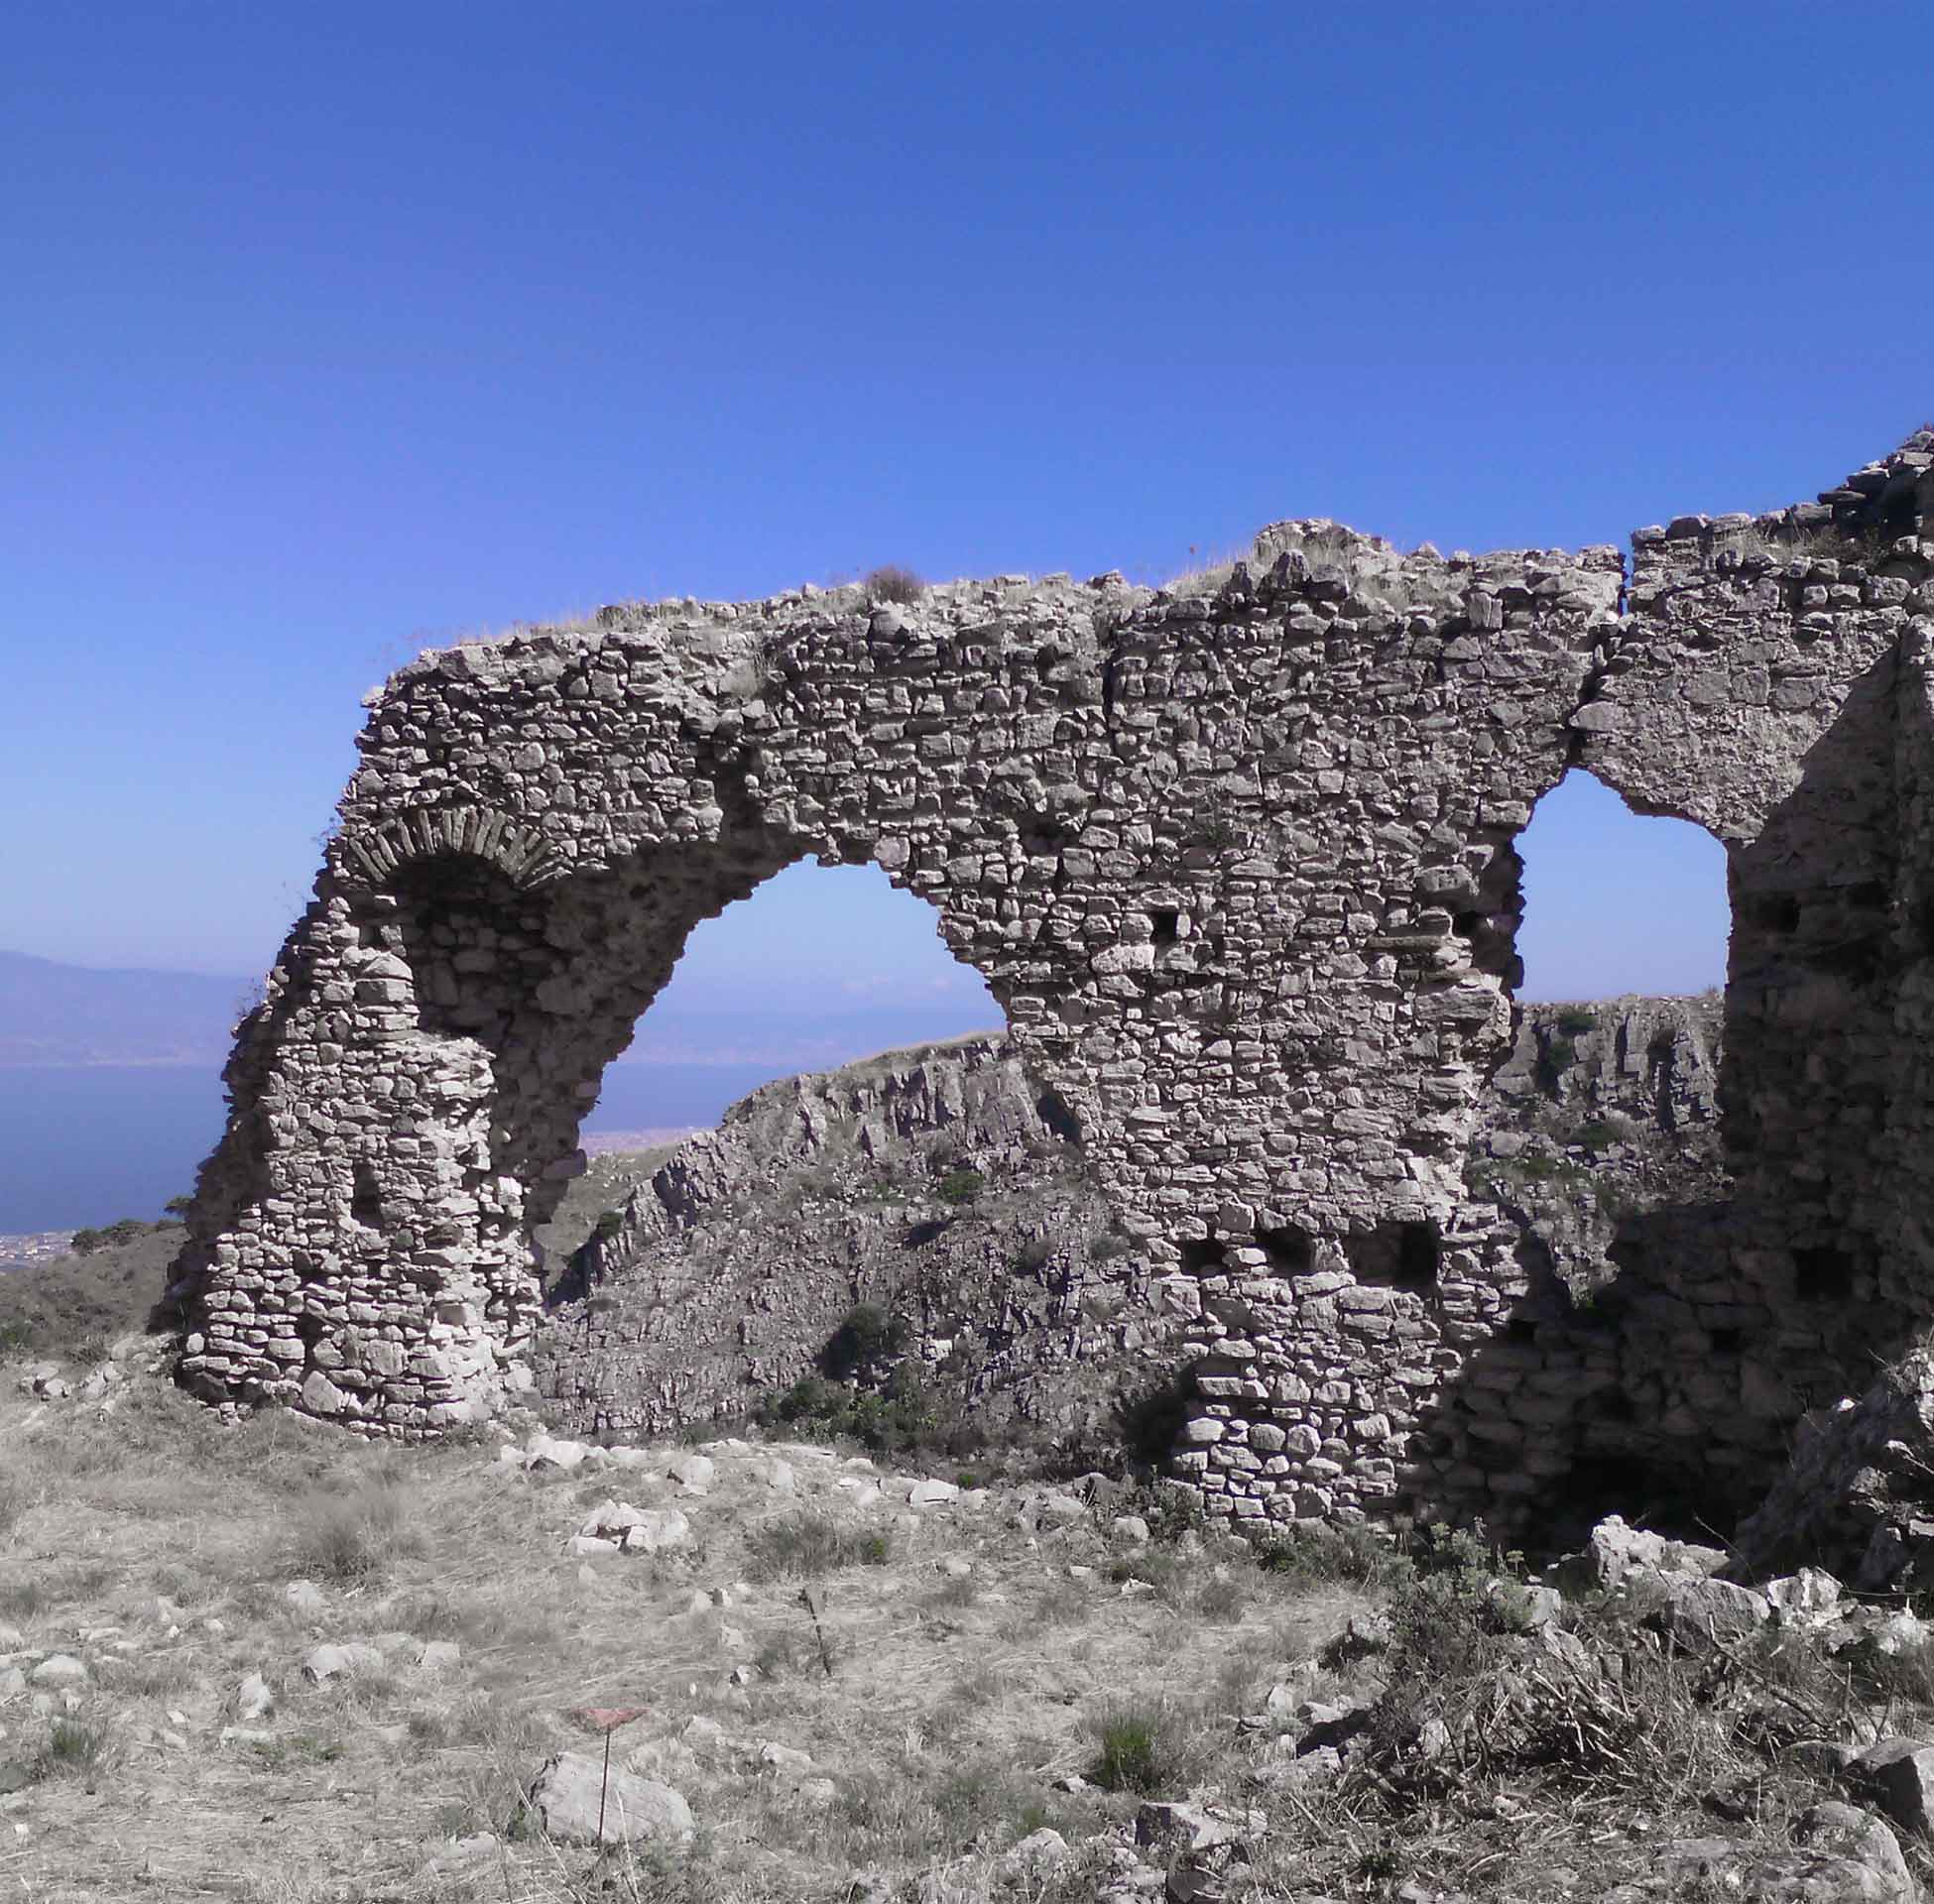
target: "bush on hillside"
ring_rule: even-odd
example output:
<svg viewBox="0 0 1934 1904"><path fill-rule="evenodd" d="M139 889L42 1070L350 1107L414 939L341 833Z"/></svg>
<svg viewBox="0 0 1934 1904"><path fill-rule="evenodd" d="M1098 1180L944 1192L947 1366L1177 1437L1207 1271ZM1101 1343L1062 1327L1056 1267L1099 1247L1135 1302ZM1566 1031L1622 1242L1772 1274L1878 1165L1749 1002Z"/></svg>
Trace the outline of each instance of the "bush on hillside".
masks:
<svg viewBox="0 0 1934 1904"><path fill-rule="evenodd" d="M914 572L899 564L886 564L875 568L862 579L861 587L869 602L907 605L919 600L926 592L927 584Z"/></svg>

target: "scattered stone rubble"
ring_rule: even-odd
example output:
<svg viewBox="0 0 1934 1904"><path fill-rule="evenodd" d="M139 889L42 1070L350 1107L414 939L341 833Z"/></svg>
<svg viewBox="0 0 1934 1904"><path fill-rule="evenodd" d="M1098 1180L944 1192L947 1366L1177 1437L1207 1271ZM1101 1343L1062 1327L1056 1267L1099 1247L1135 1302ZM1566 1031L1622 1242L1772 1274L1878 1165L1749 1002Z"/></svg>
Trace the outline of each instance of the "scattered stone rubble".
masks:
<svg viewBox="0 0 1934 1904"><path fill-rule="evenodd" d="M1809 1414L1800 1426L1789 1470L1736 1532L1739 1566L1749 1576L1804 1559L1831 1568L1864 1593L1924 1591L1934 1583L1934 1350L1922 1346L1885 1368L1859 1398L1847 1397Z"/></svg>
<svg viewBox="0 0 1934 1904"><path fill-rule="evenodd" d="M987 976L1028 1078L1053 1095L1134 1250L1115 1263L1121 1316L1173 1339L1194 1402L1176 1461L1212 1513L1242 1521L1477 1510L1502 1527L1605 1483L1608 1463L1709 1483L1738 1507L1763 1488L1805 1408L1927 1321L1934 1003L1924 886L1934 734L1934 429L1808 503L1768 516L1686 516L1635 534L1630 572L1616 549L1414 555L1321 521L1266 529L1251 559L1199 589L1130 590L1113 577L951 583L905 607L803 589L754 604L632 603L576 626L426 654L378 690L316 889L230 1059L231 1123L203 1173L179 1269L183 1380L214 1401L278 1401L372 1433L420 1437L477 1418L525 1385L545 1283L533 1236L579 1169L578 1120L695 924L801 857L877 865L935 905L948 946ZM1465 1167L1486 1080L1510 1052L1520 828L1569 766L1587 767L1641 810L1689 817L1727 842L1735 922L1720 1102L1736 1193L1708 1249L1678 1250L1669 1224L1619 1239L1626 1301L1581 1320L1547 1301L1515 1219Z"/></svg>

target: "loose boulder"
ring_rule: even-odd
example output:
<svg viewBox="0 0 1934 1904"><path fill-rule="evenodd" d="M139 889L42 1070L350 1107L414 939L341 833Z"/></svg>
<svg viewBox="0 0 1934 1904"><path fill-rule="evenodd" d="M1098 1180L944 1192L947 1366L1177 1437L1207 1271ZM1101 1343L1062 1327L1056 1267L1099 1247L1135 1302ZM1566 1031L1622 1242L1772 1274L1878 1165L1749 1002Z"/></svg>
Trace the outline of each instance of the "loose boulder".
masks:
<svg viewBox="0 0 1934 1904"><path fill-rule="evenodd" d="M1934 1744L1919 1739L1896 1737L1882 1740L1860 1754L1853 1764L1852 1774L1870 1787L1876 1802L1893 1822L1925 1839L1934 1837Z"/></svg>
<svg viewBox="0 0 1934 1904"><path fill-rule="evenodd" d="M528 1794L528 1809L544 1836L557 1843L590 1844L600 1842L600 1811L603 1843L686 1844L694 1833L693 1817L682 1794L659 1781L614 1767L606 1783L602 1757L567 1751L547 1761L533 1781Z"/></svg>

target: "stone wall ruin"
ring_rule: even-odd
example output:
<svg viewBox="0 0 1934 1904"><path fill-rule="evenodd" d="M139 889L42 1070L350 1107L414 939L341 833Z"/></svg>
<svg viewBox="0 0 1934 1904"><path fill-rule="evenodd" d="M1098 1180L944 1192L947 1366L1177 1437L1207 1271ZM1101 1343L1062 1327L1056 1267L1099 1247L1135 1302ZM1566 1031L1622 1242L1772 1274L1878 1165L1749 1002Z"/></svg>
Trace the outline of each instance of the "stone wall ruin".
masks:
<svg viewBox="0 0 1934 1904"><path fill-rule="evenodd" d="M753 604L659 603L421 656L377 692L314 894L235 1045L228 1131L203 1171L176 1286L185 1319L181 1378L210 1399L279 1402L370 1432L417 1437L473 1418L518 1384L544 1289L532 1236L580 1162L577 1123L695 924L801 857L877 866L935 906L947 945L986 977L1029 1076L1056 1099L1137 1250L1118 1269L1144 1316L1171 1331L1196 1398L1177 1463L1215 1511L1251 1521L1407 1508L1520 1519L1582 1470L1683 1474L1732 1491L1763 1479L1796 1419L1928 1318L1934 914L1926 871L1934 819L1934 430L1820 498L1770 517L1687 517L1635 536L1630 575L1616 548L1411 556L1326 522L1266 529L1251 560L1198 589L1014 578L939 587L905 608L804 589ZM1517 1227L1465 1168L1482 1090L1511 1043L1519 829L1570 765L1587 767L1640 811L1696 820L1726 843L1735 921L1720 1089L1734 1199L1623 1240L1619 1285L1587 1315L1523 1258Z"/></svg>

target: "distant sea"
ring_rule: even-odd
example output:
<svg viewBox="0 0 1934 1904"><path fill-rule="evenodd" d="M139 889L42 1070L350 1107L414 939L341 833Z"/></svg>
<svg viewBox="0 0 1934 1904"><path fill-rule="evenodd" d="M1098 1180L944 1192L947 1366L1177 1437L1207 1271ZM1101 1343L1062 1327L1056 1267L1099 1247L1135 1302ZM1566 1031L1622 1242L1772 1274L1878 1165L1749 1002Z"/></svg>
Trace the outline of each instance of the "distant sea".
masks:
<svg viewBox="0 0 1934 1904"><path fill-rule="evenodd" d="M0 1067L0 1235L102 1226L124 1217L157 1218L169 1199L191 1192L197 1167L221 1135L226 1110L218 1068L187 1065ZM586 1132L710 1127L739 1096L798 1067L736 1062L718 1065L620 1062L608 1069L600 1102L584 1126Z"/></svg>

